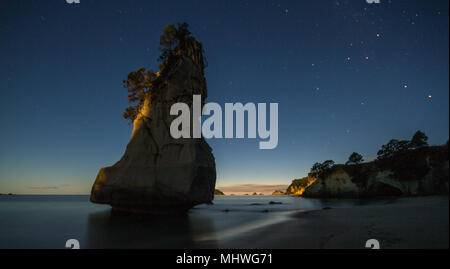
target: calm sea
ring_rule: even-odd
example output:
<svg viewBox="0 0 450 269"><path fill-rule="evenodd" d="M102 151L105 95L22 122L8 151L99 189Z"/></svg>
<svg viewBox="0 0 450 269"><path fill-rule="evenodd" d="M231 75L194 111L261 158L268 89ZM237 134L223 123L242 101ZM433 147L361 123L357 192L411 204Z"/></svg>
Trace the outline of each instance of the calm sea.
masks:
<svg viewBox="0 0 450 269"><path fill-rule="evenodd" d="M359 206L369 203L385 203L389 201L336 200L310 199L286 196L216 196L213 205L201 205L191 209L186 216L126 216L114 214L109 206L90 203L88 195L0 195L0 248L65 248L65 244L68 239L78 239L81 248L217 248L225 240L238 237L242 233L287 220L295 212L318 209L325 207L340 207ZM270 204L271 201L282 204Z"/></svg>

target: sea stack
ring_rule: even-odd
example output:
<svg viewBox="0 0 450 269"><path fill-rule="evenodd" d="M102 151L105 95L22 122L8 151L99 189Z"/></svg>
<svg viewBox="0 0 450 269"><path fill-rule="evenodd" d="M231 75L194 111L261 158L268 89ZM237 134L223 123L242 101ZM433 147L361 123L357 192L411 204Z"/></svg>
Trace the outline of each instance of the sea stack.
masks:
<svg viewBox="0 0 450 269"><path fill-rule="evenodd" d="M182 214L197 204L210 203L214 197L214 193L216 178L215 160L211 148L203 138L187 138L173 139L170 133L170 127L172 120L178 116L171 116L169 112L173 103L183 102L190 106L192 114L192 95L201 95L203 105L207 94L206 80L204 76L204 65L202 45L193 38L189 37L177 46L155 80L151 96L146 97L142 106L133 123L134 127L130 139L123 157L113 166L100 168L92 189L90 200L95 203L109 204L116 210L139 213L162 214Z"/></svg>

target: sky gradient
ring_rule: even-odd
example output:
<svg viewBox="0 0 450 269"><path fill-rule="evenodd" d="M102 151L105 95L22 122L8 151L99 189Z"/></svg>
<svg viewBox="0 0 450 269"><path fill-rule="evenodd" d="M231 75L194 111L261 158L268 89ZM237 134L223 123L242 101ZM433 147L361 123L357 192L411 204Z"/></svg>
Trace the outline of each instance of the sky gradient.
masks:
<svg viewBox="0 0 450 269"><path fill-rule="evenodd" d="M275 150L259 150L258 139L208 139L216 159L218 186L245 184L288 185L292 179L305 176L314 162L331 159L338 163L344 162L353 151L360 152L366 161L375 158L377 150L391 139L410 139L414 132L420 129L428 135L430 144L444 144L449 138L449 32L448 1L383 1L379 4L367 4L365 0L339 1L99 1L81 0L81 4L67 4L64 0L0 1L0 148L0 193L75 194L88 194L99 168L112 165L123 155L133 127L121 116L127 104L127 91L121 86L128 73L142 67L157 69L158 46L161 29L170 23L187 21L193 34L204 45L208 65L205 71L208 88L208 102L268 102L279 102L279 144Z"/></svg>

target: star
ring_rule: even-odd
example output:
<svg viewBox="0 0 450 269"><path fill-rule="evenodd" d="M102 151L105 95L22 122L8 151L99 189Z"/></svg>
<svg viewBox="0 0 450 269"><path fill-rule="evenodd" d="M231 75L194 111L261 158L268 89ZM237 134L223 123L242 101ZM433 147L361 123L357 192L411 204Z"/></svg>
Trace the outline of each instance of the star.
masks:
<svg viewBox="0 0 450 269"><path fill-rule="evenodd" d="M378 32L376 35L377 38L380 38L380 34Z"/></svg>
<svg viewBox="0 0 450 269"><path fill-rule="evenodd" d="M432 95L430 93L427 97L429 98L427 99L431 99L432 97Z"/></svg>
<svg viewBox="0 0 450 269"><path fill-rule="evenodd" d="M408 84L407 86L406 84L402 87L407 88L408 88Z"/></svg>
<svg viewBox="0 0 450 269"><path fill-rule="evenodd" d="M348 57L346 58L348 62L349 61L351 60L351 57Z"/></svg>
<svg viewBox="0 0 450 269"><path fill-rule="evenodd" d="M288 15L289 10L286 8L284 12L285 12L286 15Z"/></svg>
<svg viewBox="0 0 450 269"><path fill-rule="evenodd" d="M364 58L367 60L370 58L367 56Z"/></svg>

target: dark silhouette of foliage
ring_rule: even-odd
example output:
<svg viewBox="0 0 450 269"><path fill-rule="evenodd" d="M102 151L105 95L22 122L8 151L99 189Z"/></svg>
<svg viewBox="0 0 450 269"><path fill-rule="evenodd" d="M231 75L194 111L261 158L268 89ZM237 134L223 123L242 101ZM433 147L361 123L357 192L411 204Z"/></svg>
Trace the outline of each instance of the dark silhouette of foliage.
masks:
<svg viewBox="0 0 450 269"><path fill-rule="evenodd" d="M129 73L127 79L123 81L124 88L127 88L129 95L128 93L127 99L130 104L135 104L125 109L127 110L123 114L123 118L130 120L130 124L134 121L137 115L142 107L144 103L145 98L150 95L153 88L153 82L157 77L153 70L148 70L147 72L145 68L140 68L139 70Z"/></svg>
<svg viewBox="0 0 450 269"><path fill-rule="evenodd" d="M188 24L184 22L185 23L179 23L175 27L172 23L163 29L163 32L160 38L160 42L159 49L162 53L159 58L160 61L164 62L172 55L174 48L178 46L184 42L191 37L191 33L188 29Z"/></svg>
<svg viewBox="0 0 450 269"><path fill-rule="evenodd" d="M346 164L358 164L364 161L362 155L358 154L360 153L354 152L349 156L348 162L347 160Z"/></svg>
<svg viewBox="0 0 450 269"><path fill-rule="evenodd" d="M322 164L322 168L323 170L330 169L333 165L334 167L335 162L332 160L327 160L323 162Z"/></svg>
<svg viewBox="0 0 450 269"><path fill-rule="evenodd" d="M334 166L335 162L331 160L327 160L322 163L320 163L316 162L312 167L310 171L311 175L315 177L319 177L322 175Z"/></svg>
<svg viewBox="0 0 450 269"><path fill-rule="evenodd" d="M310 172L312 175L316 176L320 173L321 169L321 163L315 162L317 163L314 163L310 171Z"/></svg>
<svg viewBox="0 0 450 269"><path fill-rule="evenodd" d="M444 162L448 162L448 147L444 146L435 146L433 147L423 147L415 150L401 151L392 156L377 160L375 163L377 167L383 170L390 170L394 172L395 177L399 178L399 180L403 181L422 180L429 171L431 165L432 165L438 168L443 166ZM435 169L432 175L436 176L439 172L439 169ZM444 177L448 183L448 171Z"/></svg>
<svg viewBox="0 0 450 269"><path fill-rule="evenodd" d="M381 149L378 151L377 156L378 154L378 159L389 157L399 152L409 149L409 141L405 140L401 140L401 141L395 139L391 139L387 144L383 145Z"/></svg>
<svg viewBox="0 0 450 269"><path fill-rule="evenodd" d="M411 140L409 146L411 147L409 148L416 149L421 148L427 146L428 146L427 139L428 141L428 137L425 134L425 133L419 130L414 134L414 135Z"/></svg>

